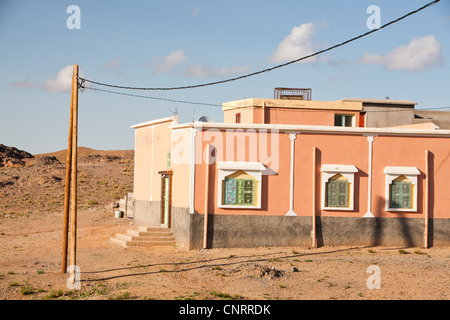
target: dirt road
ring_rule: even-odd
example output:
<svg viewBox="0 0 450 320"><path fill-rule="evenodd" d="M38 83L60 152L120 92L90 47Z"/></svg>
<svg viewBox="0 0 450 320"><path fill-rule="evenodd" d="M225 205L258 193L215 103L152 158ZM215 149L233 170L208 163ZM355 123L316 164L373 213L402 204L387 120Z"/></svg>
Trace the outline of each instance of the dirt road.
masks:
<svg viewBox="0 0 450 320"><path fill-rule="evenodd" d="M420 248L352 247L292 248L216 249L188 251L178 247L144 248L123 248L109 242L109 238L132 227L128 219L115 219L113 210L106 206L80 210L79 214L77 264L80 269L81 288L77 290L67 286L68 274L61 274L62 232L62 212L10 215L0 215L0 299L14 300L37 299L116 299L201 300L210 299L267 300L286 299L291 300L328 299L351 300L379 300L390 299L413 300L417 299L448 300L450 296L450 248Z"/></svg>

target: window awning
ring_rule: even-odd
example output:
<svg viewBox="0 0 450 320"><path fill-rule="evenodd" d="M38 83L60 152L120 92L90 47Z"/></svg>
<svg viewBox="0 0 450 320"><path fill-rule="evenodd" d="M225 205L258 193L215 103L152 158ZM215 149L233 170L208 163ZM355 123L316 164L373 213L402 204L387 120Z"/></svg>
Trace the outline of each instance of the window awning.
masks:
<svg viewBox="0 0 450 320"><path fill-rule="evenodd" d="M223 170L244 170L242 171L249 170L261 171L265 170L265 166L261 163L257 162L232 162L226 161L228 162L219 162L217 168Z"/></svg>
<svg viewBox="0 0 450 320"><path fill-rule="evenodd" d="M385 174L405 175L420 175L420 171L415 167L409 167L391 166L387 166L384 171Z"/></svg>
<svg viewBox="0 0 450 320"><path fill-rule="evenodd" d="M330 164L326 164L322 166L321 171L323 172L327 172L346 173L353 173L358 172L358 169L353 165L338 165Z"/></svg>

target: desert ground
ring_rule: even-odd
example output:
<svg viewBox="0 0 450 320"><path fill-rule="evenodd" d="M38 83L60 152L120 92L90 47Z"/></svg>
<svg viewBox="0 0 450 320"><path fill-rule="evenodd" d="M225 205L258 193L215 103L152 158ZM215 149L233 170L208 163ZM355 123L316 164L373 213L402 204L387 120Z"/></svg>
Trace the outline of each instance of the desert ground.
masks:
<svg viewBox="0 0 450 320"><path fill-rule="evenodd" d="M81 148L79 152L79 176L77 264L80 272L81 285L79 289L68 286L69 273L61 273L65 168L65 151L40 155L0 168L0 299L5 300L223 300L450 300L450 248L338 247L305 248L297 247L223 248L190 251L178 246L146 248L124 248L110 242L108 238L134 227L130 218L115 218L113 204L133 189L133 151L103 151ZM379 282L372 281L378 275Z"/></svg>

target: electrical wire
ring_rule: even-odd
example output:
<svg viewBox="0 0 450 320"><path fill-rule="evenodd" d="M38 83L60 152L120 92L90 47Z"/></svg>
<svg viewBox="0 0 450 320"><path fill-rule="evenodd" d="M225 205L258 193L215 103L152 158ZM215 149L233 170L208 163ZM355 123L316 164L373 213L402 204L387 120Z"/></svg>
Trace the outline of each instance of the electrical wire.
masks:
<svg viewBox="0 0 450 320"><path fill-rule="evenodd" d="M222 107L222 105L218 104L207 103L190 101L169 99L157 97L148 96L132 94L114 91L97 88L85 86L81 86L80 88L97 91L114 94L128 96L132 97L150 99L171 102L190 104L208 106Z"/></svg>
<svg viewBox="0 0 450 320"><path fill-rule="evenodd" d="M199 102L183 100L179 100L163 98L150 96L133 94L103 89L97 88L81 85L78 87L83 90L85 89L107 93L132 97L148 99L170 102L189 104L207 106L222 107L222 105L218 104ZM446 107L434 107L421 109L417 109L393 110L362 110L360 111L368 113L387 112L411 112L411 111L415 112L426 111L443 110L450 109L450 105ZM301 112L318 112L318 110L310 110L301 108ZM270 104L265 106L270 107Z"/></svg>
<svg viewBox="0 0 450 320"><path fill-rule="evenodd" d="M305 60L324 53L345 45L352 42L367 36L378 31L398 22L427 8L439 2L441 0L435 0L419 8L404 15L381 26L377 29L374 29L345 41L335 45L300 58L262 70L233 78L212 82L194 85L171 87L135 87L114 85L86 79L80 78L82 80L96 85L122 89L135 90L150 90L154 91L173 90L190 89L215 85L234 81L254 76L281 68L300 61Z"/></svg>

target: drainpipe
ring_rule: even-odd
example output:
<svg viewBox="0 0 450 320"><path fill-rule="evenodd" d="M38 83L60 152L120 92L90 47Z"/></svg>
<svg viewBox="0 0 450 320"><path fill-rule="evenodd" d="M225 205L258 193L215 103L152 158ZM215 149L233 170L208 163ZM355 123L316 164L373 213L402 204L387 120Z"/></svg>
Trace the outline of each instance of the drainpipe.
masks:
<svg viewBox="0 0 450 320"><path fill-rule="evenodd" d="M368 169L368 210L366 214L363 217L373 218L374 216L372 212L371 213L372 197L372 169L373 163L372 165L373 155L373 147L374 135L366 135L367 139L369 143L369 148Z"/></svg>
<svg viewBox="0 0 450 320"><path fill-rule="evenodd" d="M315 248L317 247L316 236L316 147L313 147L313 154L312 161L313 159L313 163L312 190L313 193L312 198L312 229L311 233L312 239L312 247Z"/></svg>
<svg viewBox="0 0 450 320"><path fill-rule="evenodd" d="M429 222L429 179L430 175L429 168L429 150L425 150L425 172L426 176L425 181L425 185L424 210L424 242L424 248L428 248L428 244Z"/></svg>
<svg viewBox="0 0 450 320"><path fill-rule="evenodd" d="M289 133L289 137L291 141L291 153L290 174L290 206L289 211L284 215L289 216L297 216L293 209L294 197L294 174L295 146L295 141L297 133Z"/></svg>
<svg viewBox="0 0 450 320"><path fill-rule="evenodd" d="M203 245L203 249L207 249L207 237L208 217L208 209L209 181L209 170L210 172L209 161L210 153L211 151L210 144L207 144L206 149L208 152L208 156L206 160L205 166L206 170L205 177L205 191L204 212L204 232Z"/></svg>
<svg viewBox="0 0 450 320"><path fill-rule="evenodd" d="M194 208L195 202L194 204L195 188L195 165L196 159L195 155L196 149L196 145L195 141L197 133L199 129L195 127L191 129L191 138L190 153L191 151L190 158L190 175L189 179L190 183L189 190L189 212L190 214L194 214ZM197 125L199 124L194 124Z"/></svg>

